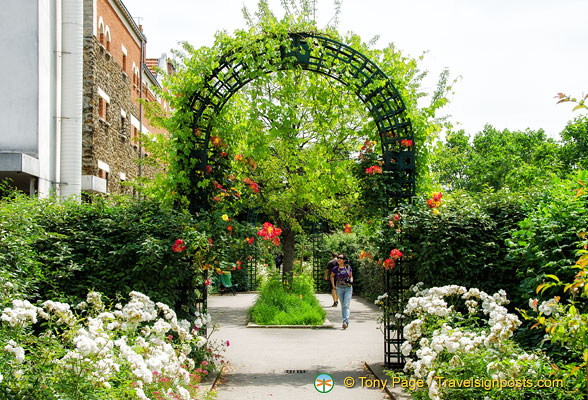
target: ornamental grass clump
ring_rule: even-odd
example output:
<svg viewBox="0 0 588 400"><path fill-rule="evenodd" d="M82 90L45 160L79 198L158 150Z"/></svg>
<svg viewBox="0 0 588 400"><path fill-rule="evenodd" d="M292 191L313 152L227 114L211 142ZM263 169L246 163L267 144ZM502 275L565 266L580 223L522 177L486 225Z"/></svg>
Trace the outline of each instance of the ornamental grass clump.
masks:
<svg viewBox="0 0 588 400"><path fill-rule="evenodd" d="M531 353L525 351L512 340L513 334L521 322L517 316L508 312L505 306L508 302L504 289L492 295L478 289L454 285L422 289L422 283L413 288L415 295L409 299L403 313L393 317L405 321L404 339L401 350L406 359L404 374L390 373L392 377L400 375L407 379L423 382L423 386L414 388L410 393L414 399L549 399L553 398L570 399L580 398L547 356L539 351ZM538 387L539 380L550 380L551 387ZM384 302L385 296L381 296L380 302Z"/></svg>
<svg viewBox="0 0 588 400"><path fill-rule="evenodd" d="M255 304L250 311L251 319L254 323L262 325L322 325L326 317L326 313L317 300L310 279L306 276L302 275L294 276L290 288L288 282L282 283L280 276L274 276L267 281L262 287L258 298Z"/></svg>
<svg viewBox="0 0 588 400"><path fill-rule="evenodd" d="M220 358L225 345L218 345L199 333L199 328L210 323L210 316L203 314L196 315L192 324L186 320L179 320L175 312L166 304L153 302L141 292L130 292L128 303L108 307L97 292L89 292L86 300L73 307L68 304L52 301L35 304L11 297L11 287L5 284L0 297L5 306L0 317L0 398L38 399L89 398L112 399L204 399L210 396L198 384L225 361Z"/></svg>

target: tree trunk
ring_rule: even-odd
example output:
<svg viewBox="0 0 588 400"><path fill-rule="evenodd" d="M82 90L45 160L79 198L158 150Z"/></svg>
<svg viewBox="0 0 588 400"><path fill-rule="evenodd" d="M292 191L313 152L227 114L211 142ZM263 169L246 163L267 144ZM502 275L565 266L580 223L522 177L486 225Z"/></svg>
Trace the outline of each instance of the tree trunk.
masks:
<svg viewBox="0 0 588 400"><path fill-rule="evenodd" d="M285 226L282 229L282 244L284 253L283 268L284 275L291 274L293 270L294 259L295 245L295 234L289 227Z"/></svg>

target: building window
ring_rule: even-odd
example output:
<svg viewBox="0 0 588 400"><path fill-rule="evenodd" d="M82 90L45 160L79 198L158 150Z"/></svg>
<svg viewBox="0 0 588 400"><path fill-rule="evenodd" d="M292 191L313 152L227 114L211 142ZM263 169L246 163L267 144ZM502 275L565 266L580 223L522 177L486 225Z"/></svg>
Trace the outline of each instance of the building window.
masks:
<svg viewBox="0 0 588 400"><path fill-rule="evenodd" d="M102 19L102 17L100 17L98 32L98 39L100 43L104 45L105 41L105 32L104 25Z"/></svg>
<svg viewBox="0 0 588 400"><path fill-rule="evenodd" d="M122 116L121 115L120 128L120 133L123 139L125 139L127 135L126 133L126 129L125 122L126 118Z"/></svg>
<svg viewBox="0 0 588 400"><path fill-rule="evenodd" d="M108 186L109 174L106 170L99 168L98 171L98 177L103 179L106 180L106 193L108 193Z"/></svg>
<svg viewBox="0 0 588 400"><path fill-rule="evenodd" d="M110 30L108 26L106 26L105 33L105 44L106 50L110 52L111 42L111 37Z"/></svg>
<svg viewBox="0 0 588 400"><path fill-rule="evenodd" d="M106 92L102 88L98 87L97 89L98 105L98 114L99 118L105 122L108 122L109 110L110 102L110 98Z"/></svg>
<svg viewBox="0 0 588 400"><path fill-rule="evenodd" d="M124 193L129 191L128 187L125 183L127 179L126 176L126 174L122 172L121 171L119 175L120 181L120 189L121 193Z"/></svg>
<svg viewBox="0 0 588 400"><path fill-rule="evenodd" d="M101 97L99 97L99 116L104 120L106 120L107 114L107 104L105 100Z"/></svg>
<svg viewBox="0 0 588 400"><path fill-rule="evenodd" d="M138 75L138 69L135 63L133 62L132 72L133 78L133 87L136 91L137 90L139 82Z"/></svg>
<svg viewBox="0 0 588 400"><path fill-rule="evenodd" d="M108 185L108 181L110 172L110 168L108 164L100 160L99 159L97 163L98 171L98 177L107 181L107 187ZM105 191L108 192L108 190Z"/></svg>
<svg viewBox="0 0 588 400"><path fill-rule="evenodd" d="M126 71L127 65L126 67L127 62L127 58L126 54L123 54L122 59L122 67L123 71L127 72Z"/></svg>

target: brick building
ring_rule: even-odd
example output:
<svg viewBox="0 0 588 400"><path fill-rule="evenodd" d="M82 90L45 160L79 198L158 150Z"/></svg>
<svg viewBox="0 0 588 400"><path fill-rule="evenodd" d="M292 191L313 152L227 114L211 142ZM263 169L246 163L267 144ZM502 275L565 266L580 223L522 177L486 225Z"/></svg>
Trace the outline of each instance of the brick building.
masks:
<svg viewBox="0 0 588 400"><path fill-rule="evenodd" d="M140 103L140 99L159 102L162 108L169 113L169 106L155 96L152 87L161 85L147 65L146 60L152 66L162 66L163 71L173 70L165 55L158 59L147 59L145 55L146 39L139 25L138 27L121 0L84 0L84 101L83 116L84 120L83 139L82 189L91 192L130 193L130 188L121 183L139 176L154 174L152 168L139 167L137 159L149 156L142 144L150 135L165 133L160 129L152 126L145 117L144 107Z"/></svg>
<svg viewBox="0 0 588 400"><path fill-rule="evenodd" d="M0 179L8 177L23 191L43 197L55 193L62 197L79 196L81 191L105 193L131 193L131 188L122 184L141 175L148 176L154 173L153 169L139 166L138 159L150 156L141 144L152 135L165 134L161 129L152 126L146 117L140 99L158 102L167 114L170 106L156 97L152 88L161 85L161 76L156 77L154 66L158 66L164 73L173 73L174 69L164 53L159 59L146 59L145 54L146 37L120 0L35 0L31 1L7 0L0 18L0 51L18 62L0 64L0 73L14 78L7 81L8 96L0 100L0 115L5 122L0 131Z"/></svg>

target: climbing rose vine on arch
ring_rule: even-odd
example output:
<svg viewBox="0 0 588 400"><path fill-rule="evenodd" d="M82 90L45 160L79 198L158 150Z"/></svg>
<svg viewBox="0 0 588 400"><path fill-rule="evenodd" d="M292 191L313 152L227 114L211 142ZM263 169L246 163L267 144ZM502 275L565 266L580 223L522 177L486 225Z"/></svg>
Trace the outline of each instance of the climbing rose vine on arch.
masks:
<svg viewBox="0 0 588 400"><path fill-rule="evenodd" d="M382 265L386 270L393 269L396 265L396 261L400 259L403 255L402 252L395 248L395 249L391 250L390 255L390 257L383 261Z"/></svg>
<svg viewBox="0 0 588 400"><path fill-rule="evenodd" d="M368 167L365 171L367 175L372 174L370 175L377 174L382 174L382 170L380 166L376 165L372 165L374 166Z"/></svg>
<svg viewBox="0 0 588 400"><path fill-rule="evenodd" d="M441 203L441 199L444 195L440 192L433 192L432 197L427 200L427 203L430 209L432 209L434 214L437 215L439 212L438 208L441 206L442 202Z"/></svg>
<svg viewBox="0 0 588 400"><path fill-rule="evenodd" d="M274 245L279 246L280 244L280 240L279 236L283 231L279 228L274 227L274 225L268 222L265 222L262 228L256 234L268 241L271 241Z"/></svg>

